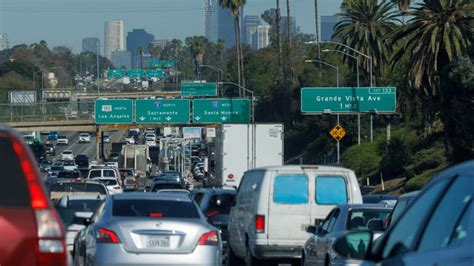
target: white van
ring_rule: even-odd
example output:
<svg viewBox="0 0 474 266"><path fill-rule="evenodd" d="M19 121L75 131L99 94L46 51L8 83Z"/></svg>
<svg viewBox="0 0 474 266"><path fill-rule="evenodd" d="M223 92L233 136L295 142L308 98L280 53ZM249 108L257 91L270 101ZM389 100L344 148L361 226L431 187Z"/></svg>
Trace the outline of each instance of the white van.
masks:
<svg viewBox="0 0 474 266"><path fill-rule="evenodd" d="M259 264L259 260L272 259L295 259L301 257L303 245L310 235L304 230L310 225L316 225L323 221L335 205L347 203L353 204L362 203L362 197L357 179L353 171L342 167L289 165L253 169L245 173L239 187L234 206L231 210L228 225L230 247L229 252L229 259L234 259L234 256L245 258L247 265Z"/></svg>

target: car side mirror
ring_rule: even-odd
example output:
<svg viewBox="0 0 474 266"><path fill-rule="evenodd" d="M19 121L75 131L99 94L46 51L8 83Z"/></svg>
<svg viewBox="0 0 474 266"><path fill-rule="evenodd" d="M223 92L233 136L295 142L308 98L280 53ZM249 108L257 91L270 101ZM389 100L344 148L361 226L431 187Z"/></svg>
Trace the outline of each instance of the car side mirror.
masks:
<svg viewBox="0 0 474 266"><path fill-rule="evenodd" d="M315 226L311 225L306 227L306 232L308 233L317 235L319 233L320 229L320 227L319 226Z"/></svg>
<svg viewBox="0 0 474 266"><path fill-rule="evenodd" d="M372 241L373 237L373 233L369 231L358 231L356 232L350 232L343 235L337 239L334 243L333 248L336 253L342 257L349 259L366 260L371 249Z"/></svg>
<svg viewBox="0 0 474 266"><path fill-rule="evenodd" d="M91 218L81 218L83 219L82 222L83 225L86 226L90 225L92 223Z"/></svg>

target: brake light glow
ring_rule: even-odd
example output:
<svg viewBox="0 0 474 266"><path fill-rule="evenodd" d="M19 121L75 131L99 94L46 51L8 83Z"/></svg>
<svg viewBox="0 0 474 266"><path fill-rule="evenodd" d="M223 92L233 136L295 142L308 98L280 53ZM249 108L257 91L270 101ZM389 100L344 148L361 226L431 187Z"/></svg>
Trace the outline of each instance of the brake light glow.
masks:
<svg viewBox="0 0 474 266"><path fill-rule="evenodd" d="M99 228L97 234L97 241L100 243L120 243L120 241L118 237L115 232L112 231L104 228Z"/></svg>
<svg viewBox="0 0 474 266"><path fill-rule="evenodd" d="M163 214L161 213L150 213L149 216L152 217L163 217Z"/></svg>
<svg viewBox="0 0 474 266"><path fill-rule="evenodd" d="M265 231L265 216L263 215L256 215L255 218L255 227L256 233L264 233Z"/></svg>
<svg viewBox="0 0 474 266"><path fill-rule="evenodd" d="M211 231L202 235L200 239L199 240L198 245L218 245L219 241L217 233L215 231Z"/></svg>
<svg viewBox="0 0 474 266"><path fill-rule="evenodd" d="M206 217L211 217L219 214L220 212L221 211L214 210L212 211L210 211L206 212Z"/></svg>

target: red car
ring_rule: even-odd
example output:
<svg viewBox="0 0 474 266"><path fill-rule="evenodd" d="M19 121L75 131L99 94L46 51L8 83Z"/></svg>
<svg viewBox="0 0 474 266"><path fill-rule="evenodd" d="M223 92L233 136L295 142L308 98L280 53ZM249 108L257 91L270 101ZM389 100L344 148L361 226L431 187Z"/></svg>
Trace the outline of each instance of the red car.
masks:
<svg viewBox="0 0 474 266"><path fill-rule="evenodd" d="M44 189L37 165L31 152L20 136L8 127L0 126L0 177L1 181L0 192L0 265L67 265L64 228Z"/></svg>

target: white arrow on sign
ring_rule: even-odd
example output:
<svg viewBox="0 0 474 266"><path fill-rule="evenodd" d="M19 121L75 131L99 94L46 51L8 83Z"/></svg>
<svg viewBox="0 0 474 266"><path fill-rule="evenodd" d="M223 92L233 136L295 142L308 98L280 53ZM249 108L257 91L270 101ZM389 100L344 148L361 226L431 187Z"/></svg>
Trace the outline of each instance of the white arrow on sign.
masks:
<svg viewBox="0 0 474 266"><path fill-rule="evenodd" d="M222 121L226 121L227 119L227 117L226 116L222 116L221 119Z"/></svg>
<svg viewBox="0 0 474 266"><path fill-rule="evenodd" d="M167 121L170 121L172 118L169 116L165 118Z"/></svg>
<svg viewBox="0 0 474 266"><path fill-rule="evenodd" d="M139 119L142 121L146 120L145 119L144 115L143 117L142 115Z"/></svg>
<svg viewBox="0 0 474 266"><path fill-rule="evenodd" d="M195 119L197 121L201 120L201 117L200 116L196 116Z"/></svg>

